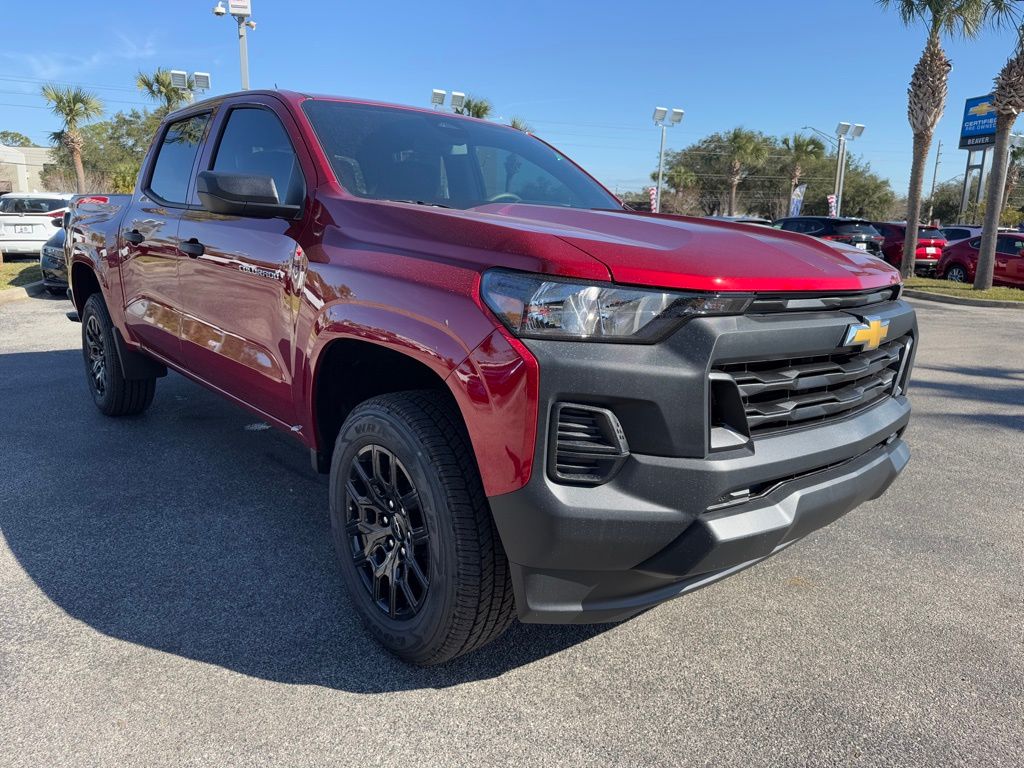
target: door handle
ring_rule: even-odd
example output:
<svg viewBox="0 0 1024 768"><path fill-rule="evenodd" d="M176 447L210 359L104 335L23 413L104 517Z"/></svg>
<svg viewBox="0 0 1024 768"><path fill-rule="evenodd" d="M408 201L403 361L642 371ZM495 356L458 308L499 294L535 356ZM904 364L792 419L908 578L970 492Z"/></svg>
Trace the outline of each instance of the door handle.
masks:
<svg viewBox="0 0 1024 768"><path fill-rule="evenodd" d="M191 238L190 240L179 243L179 250L186 254L191 258L197 258L205 253L205 246L195 238Z"/></svg>
<svg viewBox="0 0 1024 768"><path fill-rule="evenodd" d="M123 234L123 238L128 242L135 245L141 244L145 240L145 236L136 230L131 231Z"/></svg>

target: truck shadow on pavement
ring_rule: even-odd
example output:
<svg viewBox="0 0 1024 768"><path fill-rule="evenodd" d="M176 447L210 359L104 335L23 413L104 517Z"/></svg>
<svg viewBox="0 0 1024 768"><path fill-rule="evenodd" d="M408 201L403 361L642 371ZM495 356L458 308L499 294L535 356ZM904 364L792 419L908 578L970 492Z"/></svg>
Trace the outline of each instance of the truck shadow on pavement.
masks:
<svg viewBox="0 0 1024 768"><path fill-rule="evenodd" d="M272 681L320 685L355 692L377 692L448 686L496 676L586 641L608 628L514 625L504 637L476 653L443 666L425 670L406 665L379 648L363 628L341 584L329 535L326 480L312 472L302 446L199 386L173 374L159 381L154 406L137 419L107 420L92 406L85 387L79 350L0 355L0 394L8 413L0 428L7 473L0 483L0 531L20 565L51 601L72 617L112 637Z"/></svg>

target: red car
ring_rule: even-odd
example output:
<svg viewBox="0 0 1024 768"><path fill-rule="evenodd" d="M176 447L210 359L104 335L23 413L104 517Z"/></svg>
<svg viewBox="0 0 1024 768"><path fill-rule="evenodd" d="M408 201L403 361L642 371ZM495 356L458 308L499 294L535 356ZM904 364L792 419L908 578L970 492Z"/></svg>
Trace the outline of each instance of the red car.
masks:
<svg viewBox="0 0 1024 768"><path fill-rule="evenodd" d="M915 265L915 273L926 275L934 274L938 262L947 243L945 236L939 229L929 226L919 226ZM907 226L905 222L873 222L874 226L885 239L882 245L883 258L889 263L898 268L901 266Z"/></svg>
<svg viewBox="0 0 1024 768"><path fill-rule="evenodd" d="M751 566L885 491L910 459L903 435L911 413L906 391L918 329L895 269L874 256L797 234L726 222L633 212L559 151L532 135L487 121L429 110L278 91L245 91L187 105L166 117L142 167L134 193L73 202L66 241L73 299L81 319L87 398L109 417L139 414L152 402L160 375L174 369L244 406L309 450L314 468L331 476L324 504L351 603L375 638L401 657L421 664L438 664L493 640L514 620L556 623L617 621ZM223 493L246 496L246 465L240 460ZM202 461L165 465L187 487L190 473L210 471ZM167 418L159 412L120 431L126 441ZM130 471L111 465L109 483L130 483Z"/></svg>
<svg viewBox="0 0 1024 768"><path fill-rule="evenodd" d="M993 276L995 284L1024 288L1024 233L1000 233L997 237L996 257ZM981 240L980 236L956 244L946 248L938 263L936 273L938 277L957 282L974 282Z"/></svg>

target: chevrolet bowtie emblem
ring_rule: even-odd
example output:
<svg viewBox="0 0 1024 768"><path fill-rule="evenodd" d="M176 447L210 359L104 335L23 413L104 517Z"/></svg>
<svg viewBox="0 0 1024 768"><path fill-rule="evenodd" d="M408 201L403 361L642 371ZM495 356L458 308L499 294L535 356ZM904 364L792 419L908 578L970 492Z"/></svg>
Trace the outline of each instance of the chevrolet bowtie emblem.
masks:
<svg viewBox="0 0 1024 768"><path fill-rule="evenodd" d="M854 324L849 327L842 346L852 346L861 345L863 350L872 350L877 349L883 340L888 336L889 320L884 320L874 317L865 317L863 323Z"/></svg>

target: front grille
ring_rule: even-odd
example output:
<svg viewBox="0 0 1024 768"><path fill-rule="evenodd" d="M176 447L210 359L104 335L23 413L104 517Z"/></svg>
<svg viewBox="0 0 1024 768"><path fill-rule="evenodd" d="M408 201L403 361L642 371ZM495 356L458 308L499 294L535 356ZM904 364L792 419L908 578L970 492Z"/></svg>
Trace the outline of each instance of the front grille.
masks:
<svg viewBox="0 0 1024 768"><path fill-rule="evenodd" d="M557 403L553 408L549 455L549 472L553 480L583 484L596 485L609 481L624 461L629 452L621 425L610 410L598 407L567 403Z"/></svg>
<svg viewBox="0 0 1024 768"><path fill-rule="evenodd" d="M751 437L767 433L838 418L873 404L893 394L901 371L901 363L911 340L909 335L890 341L871 351L843 352L817 356L764 361L741 362L718 366L714 373L727 375L735 382L746 418L748 431Z"/></svg>

